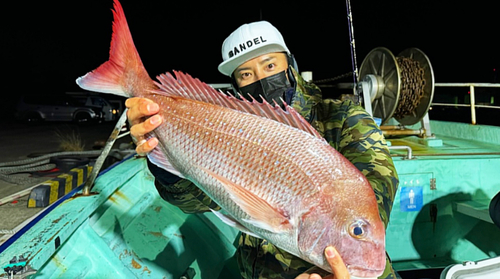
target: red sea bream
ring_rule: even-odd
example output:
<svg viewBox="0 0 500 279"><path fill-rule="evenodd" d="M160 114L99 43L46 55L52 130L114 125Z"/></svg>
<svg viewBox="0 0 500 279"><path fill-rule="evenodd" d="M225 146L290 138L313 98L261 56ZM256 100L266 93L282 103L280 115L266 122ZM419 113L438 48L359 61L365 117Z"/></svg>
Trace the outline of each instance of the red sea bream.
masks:
<svg viewBox="0 0 500 279"><path fill-rule="evenodd" d="M296 111L286 105L284 110L278 105L244 100L225 94L186 74L178 72L158 75L156 82L150 78L143 65L135 47L120 3L115 0L113 30L109 60L93 71L76 80L82 89L131 97L146 97L159 103L163 124L150 135L159 138L159 146L147 156L155 164L179 176L191 180L223 208L224 215L217 211L218 216L242 230L268 240L277 246L326 270L331 271L322 253L327 245L332 245L337 248L352 275L359 277L375 277L383 272L385 265L385 230L379 214L373 189L362 173L344 157L327 143Z"/></svg>

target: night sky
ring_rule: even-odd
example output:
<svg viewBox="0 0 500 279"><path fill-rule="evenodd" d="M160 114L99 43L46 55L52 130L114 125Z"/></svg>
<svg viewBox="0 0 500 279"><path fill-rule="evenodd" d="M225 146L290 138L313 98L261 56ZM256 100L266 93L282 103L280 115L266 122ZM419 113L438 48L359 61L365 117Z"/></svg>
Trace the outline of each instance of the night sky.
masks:
<svg viewBox="0 0 500 279"><path fill-rule="evenodd" d="M223 83L229 80L216 70L221 60L220 48L223 40L241 24L262 19L270 21L282 32L288 47L295 56L301 71L313 71L315 80L334 77L352 71L345 1L330 1L328 5L318 4L314 1L160 1L138 1L122 0L122 4L137 48L147 70L152 77L167 71L181 70L208 83ZM94 69L107 60L111 35L112 13L112 0L86 1L19 1L3 5L0 13L1 29L0 53L3 69L1 88L3 100L1 104L2 118L11 114L13 102L17 96L27 93L51 94L80 90L75 83L75 79ZM500 66L500 49L498 42L499 23L496 6L493 1L361 1L351 2L352 7L357 60L359 67L367 53L376 47L385 46L396 55L408 47L420 48L429 58L433 67L436 82L493 82L493 68Z"/></svg>

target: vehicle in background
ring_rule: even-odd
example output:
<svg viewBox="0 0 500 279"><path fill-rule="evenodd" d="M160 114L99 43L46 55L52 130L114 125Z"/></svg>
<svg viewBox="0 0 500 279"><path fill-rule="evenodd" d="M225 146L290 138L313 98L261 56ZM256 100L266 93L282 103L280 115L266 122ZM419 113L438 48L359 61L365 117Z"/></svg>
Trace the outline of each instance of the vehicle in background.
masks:
<svg viewBox="0 0 500 279"><path fill-rule="evenodd" d="M104 121L111 121L116 120L119 115L119 109L112 105L111 102L100 96L99 95L81 94L71 92L67 94L69 94L75 99L82 105L88 107L93 107L101 109L104 114Z"/></svg>
<svg viewBox="0 0 500 279"><path fill-rule="evenodd" d="M95 107L90 107L80 104L77 100L66 94L48 95L42 95L29 95L21 96L16 107L16 118L24 122L31 123L36 123L42 121L69 121L81 124L96 122L101 123L104 119L104 114L101 108Z"/></svg>

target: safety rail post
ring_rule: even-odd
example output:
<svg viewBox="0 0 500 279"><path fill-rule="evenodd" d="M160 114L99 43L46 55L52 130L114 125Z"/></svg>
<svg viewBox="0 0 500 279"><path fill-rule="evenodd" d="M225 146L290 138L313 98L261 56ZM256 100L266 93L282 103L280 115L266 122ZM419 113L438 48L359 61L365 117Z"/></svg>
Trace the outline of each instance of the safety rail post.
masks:
<svg viewBox="0 0 500 279"><path fill-rule="evenodd" d="M435 83L435 87L469 87L469 104L462 104L440 103L431 103L432 106L445 106L466 107L470 107L471 111L471 124L475 125L477 124L476 113L476 108L478 107L482 108L495 109L500 109L500 106L490 105L476 105L475 98L475 87L499 88L500 88L500 83Z"/></svg>
<svg viewBox="0 0 500 279"><path fill-rule="evenodd" d="M473 125L475 125L477 124L476 120L475 103L475 88L473 84L471 84L470 87L470 98L471 116L471 121Z"/></svg>

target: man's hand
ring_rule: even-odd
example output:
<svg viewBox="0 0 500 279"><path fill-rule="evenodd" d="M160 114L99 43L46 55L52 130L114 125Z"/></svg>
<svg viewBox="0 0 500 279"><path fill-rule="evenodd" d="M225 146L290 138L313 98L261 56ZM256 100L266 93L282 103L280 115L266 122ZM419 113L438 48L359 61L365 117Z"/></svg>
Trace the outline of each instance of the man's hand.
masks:
<svg viewBox="0 0 500 279"><path fill-rule="evenodd" d="M332 269L333 273L324 277L322 277L318 274L315 273L311 274L304 273L296 277L295 279L349 279L350 276L344 263L337 251L333 246L328 246L325 250L325 256Z"/></svg>
<svg viewBox="0 0 500 279"><path fill-rule="evenodd" d="M152 131L159 126L162 122L161 116L156 114L159 112L159 106L151 100L146 98L142 98L134 97L126 100L125 105L128 108L127 115L130 126L130 133L134 143L137 145L136 150L137 154L145 155L156 147L159 140L153 137L146 141L144 135Z"/></svg>

